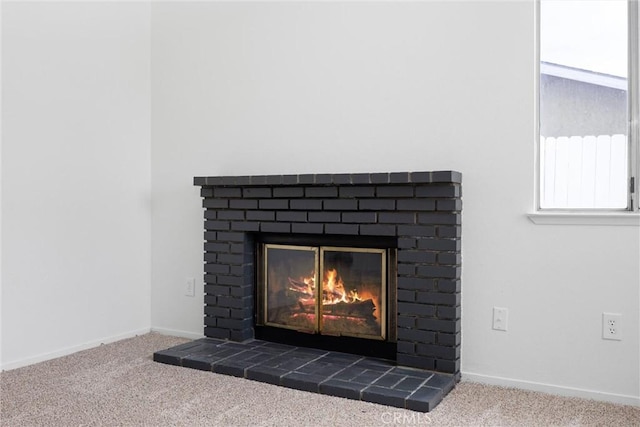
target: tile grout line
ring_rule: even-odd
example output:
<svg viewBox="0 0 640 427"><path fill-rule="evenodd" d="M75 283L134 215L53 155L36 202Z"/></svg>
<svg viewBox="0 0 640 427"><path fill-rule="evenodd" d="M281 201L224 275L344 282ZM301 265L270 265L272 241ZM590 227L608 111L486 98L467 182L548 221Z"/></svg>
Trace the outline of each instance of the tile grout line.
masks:
<svg viewBox="0 0 640 427"><path fill-rule="evenodd" d="M243 371L243 378L248 379L247 376L248 370L258 365L263 362L266 362L275 358L276 357L282 356L287 354L295 350L297 348L295 347L280 354L276 354L269 357L265 360L258 362L244 368ZM244 351L242 352L246 351L248 350L242 350Z"/></svg>
<svg viewBox="0 0 640 427"><path fill-rule="evenodd" d="M362 360L366 358L365 357L361 357L361 358L355 361L341 369L333 374L329 376L324 380L319 383L318 382L318 387L320 387L320 385L331 379L339 373L342 372L348 368L351 367Z"/></svg>
<svg viewBox="0 0 640 427"><path fill-rule="evenodd" d="M293 352L301 348L299 347L294 347L281 354L278 354L266 360L267 362L277 357L280 357ZM306 365L311 362L317 360L317 359L325 356L327 354L322 354L324 355L319 356L316 358L304 363L304 364L299 366L298 368L299 368ZM279 379L283 378L281 377L295 371L295 368L292 372L292 370L288 370L288 372L279 377ZM247 369L255 367L257 365L253 365L247 368ZM279 369L276 367L270 367L274 369Z"/></svg>
<svg viewBox="0 0 640 427"><path fill-rule="evenodd" d="M331 353L331 351L328 351L328 352L314 359L309 361L290 372L288 373L292 373L296 372L301 374L305 374L302 372L297 372L297 369L299 369L311 363L319 360ZM320 393L320 385L348 367L362 359L363 358L361 358L346 367L341 369L318 383L318 393Z"/></svg>
<svg viewBox="0 0 640 427"><path fill-rule="evenodd" d="M362 393L373 385L375 384L371 383L370 384L360 391L360 397L362 401ZM392 367L385 371L384 370L383 374L380 376L385 375L391 371L396 367L394 366L392 366ZM380 377L379 377L375 380L377 381ZM378 387L380 387L379 385Z"/></svg>
<svg viewBox="0 0 640 427"><path fill-rule="evenodd" d="M440 390L444 395L444 390L436 387L427 386L426 383L436 375L434 374L428 378L423 381L418 387L404 399L405 407L406 409L407 404L407 400L409 400L420 388L425 387L431 388L433 389Z"/></svg>

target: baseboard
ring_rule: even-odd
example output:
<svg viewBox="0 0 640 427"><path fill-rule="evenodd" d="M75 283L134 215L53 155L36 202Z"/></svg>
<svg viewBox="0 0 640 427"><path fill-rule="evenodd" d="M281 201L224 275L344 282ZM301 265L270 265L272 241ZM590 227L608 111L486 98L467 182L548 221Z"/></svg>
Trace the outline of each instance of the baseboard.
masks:
<svg viewBox="0 0 640 427"><path fill-rule="evenodd" d="M200 334L196 333L179 330L169 329L168 328L152 327L150 332L155 332L160 334L191 339L197 339L204 338L204 336L201 332Z"/></svg>
<svg viewBox="0 0 640 427"><path fill-rule="evenodd" d="M0 365L0 371L7 371L54 359L72 354L81 351L97 347L103 344L106 344L137 336L146 334L150 332L150 327L132 331L121 334L102 338L78 345L64 348L53 352L45 353L40 355L6 363Z"/></svg>
<svg viewBox="0 0 640 427"><path fill-rule="evenodd" d="M462 382L473 382L521 389L568 397L576 397L589 399L625 405L640 406L640 396L624 395L569 387L565 387L549 384L485 375L462 371Z"/></svg>

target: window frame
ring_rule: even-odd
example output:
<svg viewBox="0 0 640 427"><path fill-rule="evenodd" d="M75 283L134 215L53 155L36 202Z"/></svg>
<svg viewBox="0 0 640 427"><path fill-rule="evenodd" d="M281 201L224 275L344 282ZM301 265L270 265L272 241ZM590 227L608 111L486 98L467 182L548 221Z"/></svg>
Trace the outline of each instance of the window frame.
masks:
<svg viewBox="0 0 640 427"><path fill-rule="evenodd" d="M540 118L540 87L541 67L540 63L541 53L541 0L535 0L535 124L534 128L535 154L535 193L533 211L527 215L535 224L628 225L640 226L640 208L638 174L640 171L640 36L638 28L640 24L640 9L638 5L638 0L627 0L628 14L628 108L627 129L628 151L628 162L627 193L628 201L627 208L622 209L604 208L541 208L541 169ZM635 188L630 188L633 179Z"/></svg>

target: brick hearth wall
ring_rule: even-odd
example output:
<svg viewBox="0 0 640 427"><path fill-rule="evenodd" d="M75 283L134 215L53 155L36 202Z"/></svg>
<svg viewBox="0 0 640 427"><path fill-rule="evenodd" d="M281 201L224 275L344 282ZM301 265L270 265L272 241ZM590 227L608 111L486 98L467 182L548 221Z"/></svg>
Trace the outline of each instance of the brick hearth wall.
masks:
<svg viewBox="0 0 640 427"><path fill-rule="evenodd" d="M254 314L254 233L317 234L359 236L391 236L397 238L397 298L397 364L450 373L459 374L461 331L461 174L453 171L433 172L293 175L218 177L195 177L194 184L202 187L205 223L204 243L205 336L240 341L253 338Z"/></svg>

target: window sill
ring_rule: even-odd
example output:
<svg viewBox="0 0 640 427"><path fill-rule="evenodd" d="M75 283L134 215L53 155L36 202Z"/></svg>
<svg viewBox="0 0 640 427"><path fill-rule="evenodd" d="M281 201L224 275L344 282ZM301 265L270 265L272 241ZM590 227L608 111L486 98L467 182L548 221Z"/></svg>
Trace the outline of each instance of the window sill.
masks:
<svg viewBox="0 0 640 427"><path fill-rule="evenodd" d="M601 225L624 226L640 226L640 213L634 212L536 212L527 214L528 218L535 224L540 225Z"/></svg>

